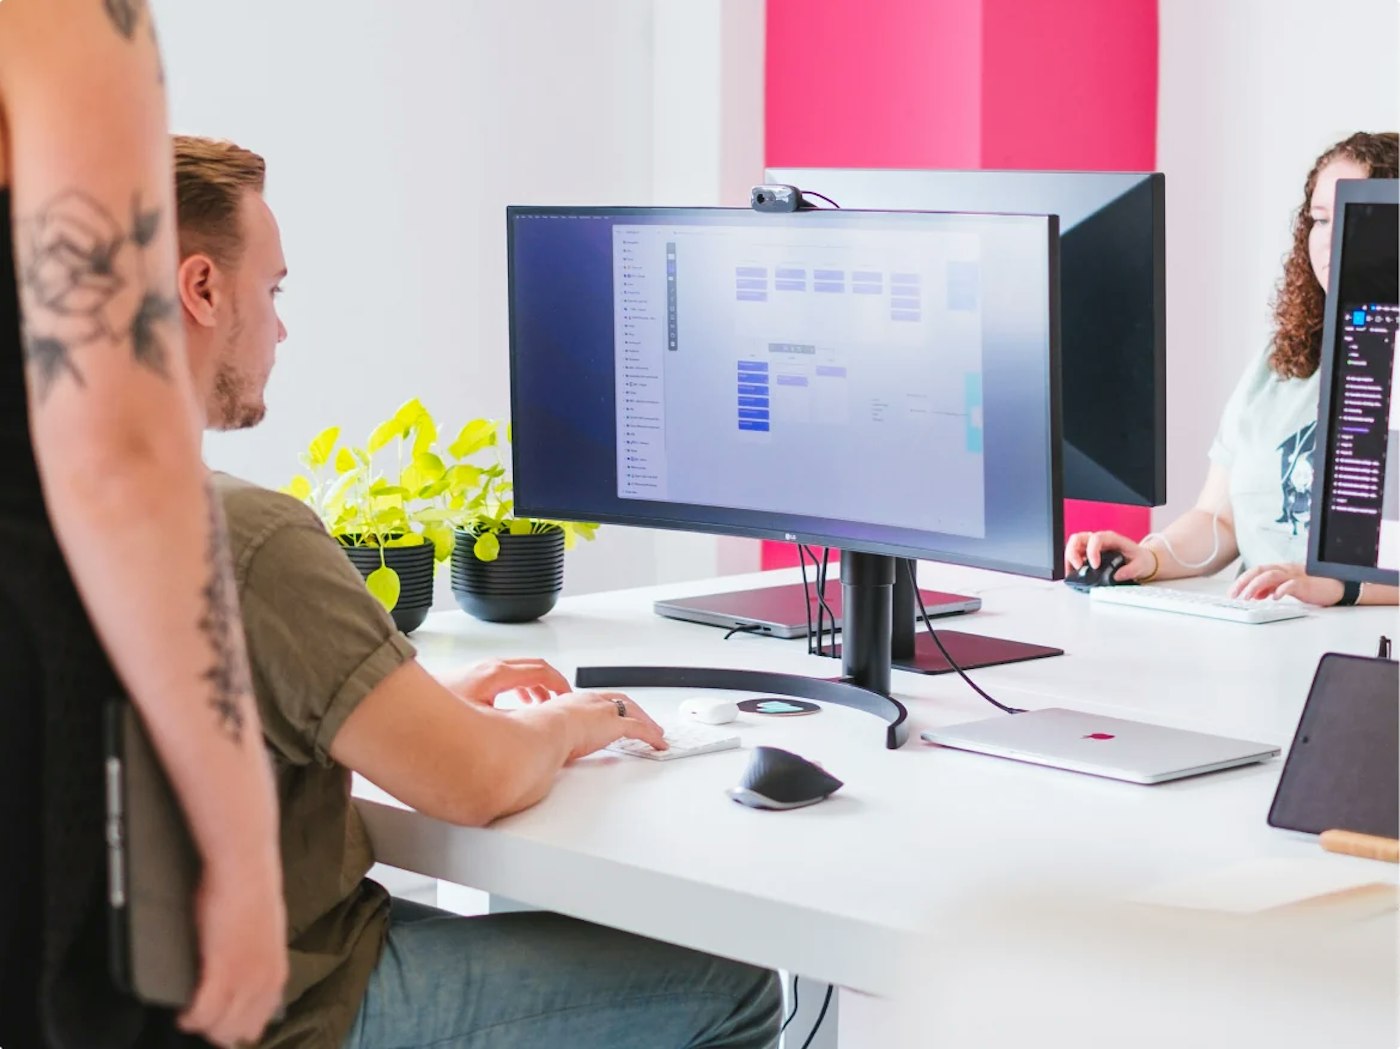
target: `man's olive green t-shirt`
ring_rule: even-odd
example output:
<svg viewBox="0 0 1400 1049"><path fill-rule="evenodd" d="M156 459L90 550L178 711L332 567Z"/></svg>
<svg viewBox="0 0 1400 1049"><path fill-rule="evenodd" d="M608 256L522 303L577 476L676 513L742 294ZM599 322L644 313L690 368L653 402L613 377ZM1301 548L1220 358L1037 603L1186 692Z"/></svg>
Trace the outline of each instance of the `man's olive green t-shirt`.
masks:
<svg viewBox="0 0 1400 1049"><path fill-rule="evenodd" d="M356 1017L387 931L388 895L365 876L373 861L367 834L350 799L351 773L330 758L331 743L353 709L391 672L415 653L315 514L298 500L219 473L213 479L228 523L229 540L260 717L273 766L280 808L281 845L288 922L290 968L285 1019L272 1027L260 1046L267 1049L340 1049Z"/></svg>

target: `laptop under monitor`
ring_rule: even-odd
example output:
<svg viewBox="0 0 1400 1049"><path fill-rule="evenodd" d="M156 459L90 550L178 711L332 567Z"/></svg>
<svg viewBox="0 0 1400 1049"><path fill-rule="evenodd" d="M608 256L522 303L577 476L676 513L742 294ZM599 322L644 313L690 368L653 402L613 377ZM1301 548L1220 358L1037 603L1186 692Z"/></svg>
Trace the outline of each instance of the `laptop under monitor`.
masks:
<svg viewBox="0 0 1400 1049"><path fill-rule="evenodd" d="M757 589L658 601L653 605L655 613L667 617L730 629L746 629L758 633L788 639L806 637L810 626L814 630L818 605L814 593L810 600L810 620L804 606L802 585L785 585ZM933 617L978 611L981 607L981 598L921 590L925 609ZM841 622L841 587L837 584L826 588L826 602L836 617L838 630Z"/></svg>
<svg viewBox="0 0 1400 1049"><path fill-rule="evenodd" d="M923 731L923 740L947 747L1140 784L1155 784L1266 760L1281 753L1279 746L1212 735L1059 708L1049 708L1012 715Z"/></svg>

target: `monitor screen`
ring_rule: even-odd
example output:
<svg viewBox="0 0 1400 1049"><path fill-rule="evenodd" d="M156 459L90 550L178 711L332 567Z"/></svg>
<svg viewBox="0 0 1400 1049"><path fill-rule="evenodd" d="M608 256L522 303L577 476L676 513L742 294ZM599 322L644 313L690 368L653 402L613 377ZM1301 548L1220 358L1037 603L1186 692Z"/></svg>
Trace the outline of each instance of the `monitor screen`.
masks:
<svg viewBox="0 0 1400 1049"><path fill-rule="evenodd" d="M796 541L1054 577L1061 561L1056 323L1056 234L1054 217L855 212L758 213L747 209L515 208L508 209L511 384L515 499L520 513Z"/></svg>
<svg viewBox="0 0 1400 1049"><path fill-rule="evenodd" d="M1395 347L1400 314L1400 181L1370 179L1339 181L1334 214L1333 247L1324 320L1319 401L1320 448L1325 449L1313 494L1314 513L1309 540L1309 573L1347 580L1395 584L1400 571L1400 401L1393 396L1397 366Z"/></svg>
<svg viewBox="0 0 1400 1049"><path fill-rule="evenodd" d="M1060 220L1061 338L1064 384L1064 493L1067 498L1152 507L1166 502L1165 265L1164 256L1165 188L1161 173L772 168L767 179L822 193L842 207L1057 214Z"/></svg>

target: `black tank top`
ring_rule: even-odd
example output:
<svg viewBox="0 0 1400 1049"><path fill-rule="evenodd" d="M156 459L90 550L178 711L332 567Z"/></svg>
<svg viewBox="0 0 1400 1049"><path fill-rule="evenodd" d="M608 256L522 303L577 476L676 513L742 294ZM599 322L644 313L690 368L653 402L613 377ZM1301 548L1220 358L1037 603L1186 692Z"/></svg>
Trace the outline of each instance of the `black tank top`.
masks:
<svg viewBox="0 0 1400 1049"><path fill-rule="evenodd" d="M10 223L11 213L8 189L0 188L0 359L0 460L8 476L0 489L0 495L12 513L26 510L35 515L41 510L42 503L28 428L28 410L20 336L20 325Z"/></svg>
<svg viewBox="0 0 1400 1049"><path fill-rule="evenodd" d="M0 1046L112 1049L206 1045L176 1032L168 1011L142 1008L111 985L107 966L101 716L103 700L120 688L78 596L53 533L41 490L30 432L8 189L0 187L0 750L0 833L5 857L0 869Z"/></svg>

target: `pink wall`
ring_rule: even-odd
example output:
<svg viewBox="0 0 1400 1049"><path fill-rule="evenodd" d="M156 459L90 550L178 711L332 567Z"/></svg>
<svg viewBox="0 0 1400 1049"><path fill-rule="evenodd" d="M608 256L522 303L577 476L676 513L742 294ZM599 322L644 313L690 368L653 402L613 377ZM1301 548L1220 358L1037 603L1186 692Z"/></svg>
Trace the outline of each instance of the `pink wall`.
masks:
<svg viewBox="0 0 1400 1049"><path fill-rule="evenodd" d="M979 3L900 0L769 0L767 8L766 69L766 160L769 165L908 167L979 167L982 123L978 103L981 74L981 12Z"/></svg>
<svg viewBox="0 0 1400 1049"><path fill-rule="evenodd" d="M768 0L766 56L766 163L771 166L829 166L1150 170L1155 168L1158 33L1157 0L795 0ZM1066 532L1105 527L1139 536L1151 527L1147 509L1066 501ZM762 560L764 568L797 563L790 546L765 542Z"/></svg>

